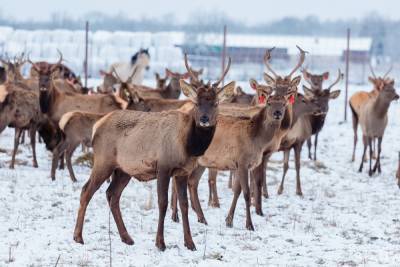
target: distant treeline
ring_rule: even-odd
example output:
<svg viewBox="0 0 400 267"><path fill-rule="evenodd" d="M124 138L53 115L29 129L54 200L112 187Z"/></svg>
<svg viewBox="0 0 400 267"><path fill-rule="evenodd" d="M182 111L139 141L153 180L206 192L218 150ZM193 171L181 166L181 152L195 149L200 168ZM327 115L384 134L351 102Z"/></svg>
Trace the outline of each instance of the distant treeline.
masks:
<svg viewBox="0 0 400 267"><path fill-rule="evenodd" d="M400 39L400 20L396 21L387 19L377 13L371 13L360 19L336 20L322 20L315 16L310 16L305 18L285 17L275 21L253 25L247 25L239 20L233 19L223 13L207 12L206 13L198 12L191 14L189 22L182 24L178 23L174 15L169 14L156 18L148 18L144 17L139 19L128 18L122 14L112 15L108 15L97 13L90 13L83 17L76 19L64 14L53 14L49 20L45 21L23 21L10 19L0 14L0 25L13 27L17 29L70 29L72 30L83 29L86 20L90 21L90 26L91 30L149 31L153 32L160 31L181 31L193 33L202 32L221 32L223 25L228 25L228 32L241 33L259 33L263 34L329 36L345 36L347 28L351 28L353 36L364 37L373 37L372 53L380 55L386 55L396 58L400 58L400 51L397 44Z"/></svg>

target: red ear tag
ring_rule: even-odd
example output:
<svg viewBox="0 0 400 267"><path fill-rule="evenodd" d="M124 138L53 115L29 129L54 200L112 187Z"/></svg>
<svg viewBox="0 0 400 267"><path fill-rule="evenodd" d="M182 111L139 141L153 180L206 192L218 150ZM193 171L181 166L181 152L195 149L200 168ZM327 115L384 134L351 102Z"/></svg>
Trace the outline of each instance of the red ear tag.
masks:
<svg viewBox="0 0 400 267"><path fill-rule="evenodd" d="M263 95L259 96L258 100L259 104L264 104L265 102L265 97L266 96Z"/></svg>
<svg viewBox="0 0 400 267"><path fill-rule="evenodd" d="M291 97L290 95L289 102L290 104L294 104L295 100L295 98L293 94Z"/></svg>

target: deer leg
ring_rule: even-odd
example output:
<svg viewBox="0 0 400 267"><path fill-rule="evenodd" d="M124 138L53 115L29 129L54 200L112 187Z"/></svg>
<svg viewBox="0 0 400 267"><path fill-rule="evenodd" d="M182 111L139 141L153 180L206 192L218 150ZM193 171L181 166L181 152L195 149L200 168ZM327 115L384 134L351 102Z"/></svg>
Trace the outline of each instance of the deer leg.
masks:
<svg viewBox="0 0 400 267"><path fill-rule="evenodd" d="M33 158L33 166L34 168L38 168L38 166L36 154L36 128L34 127L30 127L29 129L30 141L32 150Z"/></svg>
<svg viewBox="0 0 400 267"><path fill-rule="evenodd" d="M309 159L312 160L311 148L312 146L311 138L310 136L307 140L308 154Z"/></svg>
<svg viewBox="0 0 400 267"><path fill-rule="evenodd" d="M262 167L262 174L261 172L262 178L262 191L263 197L267 199L269 198L267 186L266 175L266 171L268 162L271 155L270 153L269 155L265 155L263 156Z"/></svg>
<svg viewBox="0 0 400 267"><path fill-rule="evenodd" d="M20 138L22 131L23 130L19 128L15 128L14 143L14 148L13 150L12 157L9 168L12 169L14 169L16 153L17 153L19 144Z"/></svg>
<svg viewBox="0 0 400 267"><path fill-rule="evenodd" d="M372 142L373 156L372 155L373 159L376 159L377 153L376 153L377 151L376 146L377 148L376 143L376 138L372 138Z"/></svg>
<svg viewBox="0 0 400 267"><path fill-rule="evenodd" d="M188 215L188 197L187 195L188 179L187 175L182 177L175 177L175 181L176 185L180 208L181 210L183 228L184 236L184 246L193 251L196 250L195 244L194 243L192 239L189 222Z"/></svg>
<svg viewBox="0 0 400 267"><path fill-rule="evenodd" d="M303 196L302 189L301 190L300 172L300 167L301 163L300 161L301 153L302 143L296 143L294 147L295 155L295 159L296 177L296 194L300 196Z"/></svg>
<svg viewBox="0 0 400 267"><path fill-rule="evenodd" d="M318 160L317 159L317 151L318 137L318 133L315 134L314 143L314 161Z"/></svg>
<svg viewBox="0 0 400 267"><path fill-rule="evenodd" d="M230 172L228 183L228 188L231 189L232 189L232 182L234 173L235 172L231 171Z"/></svg>
<svg viewBox="0 0 400 267"><path fill-rule="evenodd" d="M254 231L254 229L251 218L250 207L250 194L248 178L248 169L244 167L242 167L238 169L239 180L241 188L243 192L243 196L245 201L246 207L246 229Z"/></svg>
<svg viewBox="0 0 400 267"><path fill-rule="evenodd" d="M65 169L64 168L65 154L64 152L62 153L60 153L58 164L58 168L61 170Z"/></svg>
<svg viewBox="0 0 400 267"><path fill-rule="evenodd" d="M93 168L89 179L83 187L81 192L79 209L75 227L73 240L78 243L84 244L82 236L82 232L86 210L89 203L91 199L94 194L104 182L106 180L109 178L113 171L112 167L108 165L106 161L102 162L95 163Z"/></svg>
<svg viewBox="0 0 400 267"><path fill-rule="evenodd" d="M278 189L278 193L280 196L283 192L284 187L284 183L285 177L289 167L289 163L290 149L284 151L284 156L283 173L281 183Z"/></svg>
<svg viewBox="0 0 400 267"><path fill-rule="evenodd" d="M373 169L373 173L375 173L377 169L380 174L381 172L380 161L381 149L382 137L379 137L378 140L378 146L377 151L378 149L376 161Z"/></svg>
<svg viewBox="0 0 400 267"><path fill-rule="evenodd" d="M372 171L372 162L373 154L372 139L374 138L368 137L369 154L369 176L372 176L373 172Z"/></svg>
<svg viewBox="0 0 400 267"><path fill-rule="evenodd" d="M24 144L25 142L25 130L22 130L22 134L20 139L19 142L20 144Z"/></svg>
<svg viewBox="0 0 400 267"><path fill-rule="evenodd" d="M63 153L63 155L66 147L66 142L63 138L63 140L61 140L53 150L52 164L51 167L51 179L54 180L55 180L56 170L59 157L60 159L60 154Z"/></svg>
<svg viewBox="0 0 400 267"><path fill-rule="evenodd" d="M256 214L263 216L262 207L262 193L263 179L262 172L264 172L263 164L261 162L260 166L258 166L252 170L251 171L251 176L250 180L251 184L251 190L253 194L254 198L254 203L256 211Z"/></svg>
<svg viewBox="0 0 400 267"><path fill-rule="evenodd" d="M233 219L236 206L238 198L239 198L241 192L241 188L239 180L237 175L235 172L235 179L233 179L232 189L233 189L234 194L230 209L228 213L228 215L226 219L226 226L228 227L232 227L233 225Z"/></svg>
<svg viewBox="0 0 400 267"><path fill-rule="evenodd" d="M121 241L129 245L133 245L134 243L133 239L130 236L125 226L122 216L120 208L120 199L122 192L128 184L131 178L129 175L117 169L114 173L113 178L106 192L107 200L108 202L121 239Z"/></svg>
<svg viewBox="0 0 400 267"><path fill-rule="evenodd" d="M192 206L192 207L196 213L198 218L198 222L202 223L206 225L208 224L206 220L203 212L202 209L198 195L198 187L200 179L206 168L202 167L197 167L192 173L189 177L188 184L189 182L190 195Z"/></svg>
<svg viewBox="0 0 400 267"><path fill-rule="evenodd" d="M79 144L79 143L77 144L69 145L65 151L64 156L65 154L66 162L66 163L72 182L77 182L72 165L71 159L74 151Z"/></svg>
<svg viewBox="0 0 400 267"><path fill-rule="evenodd" d="M156 238L156 247L158 247L163 252L166 248L164 240L164 222L167 209L168 205L168 191L170 179L170 173L166 170L161 169L158 171L157 180L157 191L158 199L159 213L158 228Z"/></svg>
<svg viewBox="0 0 400 267"><path fill-rule="evenodd" d="M353 147L352 162L356 161L355 160L356 147L358 139L357 133L358 123L358 118L353 112L352 119L354 135Z"/></svg>
<svg viewBox="0 0 400 267"><path fill-rule="evenodd" d="M178 210L177 205L178 198L176 184L176 177L173 177L172 181L171 190L171 205L172 213L171 217L174 222L179 222Z"/></svg>
<svg viewBox="0 0 400 267"><path fill-rule="evenodd" d="M209 168L209 177L208 181L209 185L209 200L208 205L215 208L219 208L220 206L218 196L217 187L216 182L217 184L217 178L218 170Z"/></svg>
<svg viewBox="0 0 400 267"><path fill-rule="evenodd" d="M364 144L363 154L361 159L361 163L359 168L359 172L362 172L364 161L366 155L367 145L367 137L363 135L363 146Z"/></svg>

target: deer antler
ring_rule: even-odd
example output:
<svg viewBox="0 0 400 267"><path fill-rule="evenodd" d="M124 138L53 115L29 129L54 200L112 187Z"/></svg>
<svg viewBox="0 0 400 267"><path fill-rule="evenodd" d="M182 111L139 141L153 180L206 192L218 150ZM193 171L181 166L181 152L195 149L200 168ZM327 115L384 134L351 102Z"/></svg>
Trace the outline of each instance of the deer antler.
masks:
<svg viewBox="0 0 400 267"><path fill-rule="evenodd" d="M305 60L305 54L309 52L305 51L302 49L297 45L295 46L299 49L300 53L300 58L298 63L295 67L290 73L287 77L290 77L301 67Z"/></svg>
<svg viewBox="0 0 400 267"><path fill-rule="evenodd" d="M271 48L266 50L266 52L264 58L264 63L269 71L275 76L275 78L279 77L280 76L276 74L276 73L272 68L269 63L269 62L271 58L271 52L276 48L274 47Z"/></svg>
<svg viewBox="0 0 400 267"><path fill-rule="evenodd" d="M377 78L374 72L373 68L371 64L371 62L369 62L370 71L371 71L373 78L377 79L375 78Z"/></svg>
<svg viewBox="0 0 400 267"><path fill-rule="evenodd" d="M219 80L217 80L214 84L213 82L213 86L215 86L215 87L219 85L224 78L228 72L230 68L231 64L231 57L228 58L228 62L227 66L224 71L222 75Z"/></svg>
<svg viewBox="0 0 400 267"><path fill-rule="evenodd" d="M393 68L393 64L392 64L387 72L384 74L383 79L385 79L389 73L390 73Z"/></svg>
<svg viewBox="0 0 400 267"><path fill-rule="evenodd" d="M339 83L342 78L343 75L342 74L339 68L338 71L338 76L334 83L329 86L328 89L329 90L331 90L333 86L334 86Z"/></svg>
<svg viewBox="0 0 400 267"><path fill-rule="evenodd" d="M187 56L186 52L184 55L185 68L186 66L187 71L192 79L196 82L198 82L198 78L196 76L192 71L191 67L189 67Z"/></svg>
<svg viewBox="0 0 400 267"><path fill-rule="evenodd" d="M30 53L28 53L27 58L27 62L31 64L37 72L38 71L41 69L35 64L37 63L32 62L30 58Z"/></svg>

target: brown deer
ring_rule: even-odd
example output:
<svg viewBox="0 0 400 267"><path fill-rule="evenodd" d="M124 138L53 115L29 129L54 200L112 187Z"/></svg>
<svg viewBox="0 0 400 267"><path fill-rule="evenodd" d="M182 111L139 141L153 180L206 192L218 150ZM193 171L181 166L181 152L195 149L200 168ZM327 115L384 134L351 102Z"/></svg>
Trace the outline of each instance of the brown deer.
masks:
<svg viewBox="0 0 400 267"><path fill-rule="evenodd" d="M89 180L82 189L80 204L74 235L74 241L83 244L82 230L86 208L91 198L103 182L113 173L113 179L107 191L107 198L122 241L130 246L134 243L127 231L122 218L119 206L119 200L122 192L130 180L132 176L141 181L148 181L156 178L159 209L159 220L156 241L156 246L161 250L165 250L164 233L164 222L168 201L168 188L170 177L175 175L179 196L179 200L182 211L185 245L189 249L194 250L195 246L191 236L188 218L187 187L187 174L191 172L198 157L204 153L213 138L217 121L218 107L218 100L223 98L225 94L231 95L235 85L233 81L220 89L219 85L228 71L230 64L230 59L228 66L221 77L217 82L195 87L181 80L180 84L184 94L195 103L192 110L187 113L176 111L146 113L134 111L114 111L101 119L93 126L93 136L94 166ZM185 64L190 71L185 54Z"/></svg>
<svg viewBox="0 0 400 267"><path fill-rule="evenodd" d="M125 109L128 103L118 96L116 95L85 95L73 93L68 93L60 91L55 85L52 78L53 73L57 72L57 65L62 62L62 55L60 55L59 61L51 66L47 64L45 68L41 68L32 62L34 67L37 69L39 76L38 84L40 92L39 98L40 108L43 114L47 114L49 119L53 121L57 126L63 114L72 111L82 111L94 113L107 113L119 109ZM59 149L62 145L61 141L53 151L53 156L51 172L51 177L54 181L57 162L61 153Z"/></svg>
<svg viewBox="0 0 400 267"><path fill-rule="evenodd" d="M318 136L320 131L321 131L325 121L326 114L321 114L319 115L313 116L313 122L312 122L314 130L313 135L315 135L314 140L314 158L312 158L311 151L312 144L311 140L311 136L307 141L308 153L309 159L314 159L315 162L317 158L317 154ZM303 69L302 73L305 80L310 86L310 89L314 91L320 91L322 90L323 82L328 80L329 78L329 72L325 72L321 74L313 74L307 71L307 69Z"/></svg>
<svg viewBox="0 0 400 267"><path fill-rule="evenodd" d="M264 106L254 115L254 107L241 114L236 109L232 114L232 109L228 109L226 115L222 113L218 118L218 123L214 139L203 156L199 158L199 163L200 167L194 171L189 179L189 185L193 207L197 214L200 222L206 223L201 207L197 192L198 184L205 167L221 170L235 170L235 176L233 188L234 192L234 197L226 221L228 227L232 226L233 217L237 201L241 191L243 190L243 194L246 204L246 228L250 230L254 230L251 219L250 212L250 192L248 182L248 169L252 171L260 166L265 152L278 146L285 130L290 126L292 119L292 99L296 93L301 77L298 76L292 79L291 77L304 61L305 57L305 52L298 47L301 52L300 60L290 74L284 77L278 76L272 69L269 64L270 54L272 49L267 50L264 60L267 67L274 74L275 79L265 73L264 77L268 82L269 91L266 95ZM223 132L230 132L230 137L223 137ZM275 92L275 94L271 96L271 92Z"/></svg>
<svg viewBox="0 0 400 267"><path fill-rule="evenodd" d="M371 65L369 64L372 76L367 79L373 84L373 88L370 92L363 91L359 91L353 94L350 99L349 103L352 113L352 119L354 135L353 152L352 157L352 161L355 162L355 155L356 147L358 139L357 133L358 125L358 120L361 112L361 108L367 103L369 99L374 98L378 95L385 85L385 83L387 76L391 71L392 67L390 67L388 71L381 77L377 77ZM375 142L375 139L372 141ZM375 148L375 145L372 146Z"/></svg>
<svg viewBox="0 0 400 267"><path fill-rule="evenodd" d="M284 152L284 160L282 180L278 190L278 194L282 194L284 186L284 181L289 165L289 158L290 150L293 149L295 154L296 178L296 195L302 196L303 194L301 189L300 174L300 162L301 150L304 142L310 138L313 133L313 120L315 116L325 115L328 110L328 104L330 99L334 99L338 97L340 93L340 90L330 91L341 79L342 75L339 69L338 79L325 90L313 90L303 87L306 98L310 99L312 104L316 105L320 109L316 112L306 112L296 111L296 103L294 110L295 117L292 128L288 132L284 139L282 141L279 150ZM299 94L298 97L303 98ZM311 109L311 105L307 108Z"/></svg>
<svg viewBox="0 0 400 267"><path fill-rule="evenodd" d="M36 155L36 132L43 120L43 116L39 109L37 92L23 88L11 82L6 82L0 86L0 133L8 126L15 128L14 143L14 147L9 168L14 169L15 163L15 159L21 135L24 130L28 130L29 132L33 157L33 165L36 169L38 166Z"/></svg>
<svg viewBox="0 0 400 267"><path fill-rule="evenodd" d="M359 114L355 113L355 109L350 102L350 104L353 115L353 127L359 123L360 123L363 134L363 139L364 147L363 154L359 170L360 173L363 168L364 160L368 146L369 148L369 177L378 170L379 174L381 171L380 159L381 151L381 146L384 132L386 128L388 120L387 112L392 101L399 99L399 95L396 92L394 86L394 80L386 77L383 81L383 85L374 97L370 97L364 104L362 104L359 110ZM372 169L372 157L373 153L372 144L374 138L378 139L377 151L378 149L377 158L374 166Z"/></svg>

